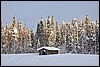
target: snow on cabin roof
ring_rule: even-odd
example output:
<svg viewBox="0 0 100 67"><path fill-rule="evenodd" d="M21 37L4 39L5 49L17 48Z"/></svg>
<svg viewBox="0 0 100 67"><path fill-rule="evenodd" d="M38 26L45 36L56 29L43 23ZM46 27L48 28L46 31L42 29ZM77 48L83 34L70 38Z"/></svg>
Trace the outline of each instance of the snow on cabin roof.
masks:
<svg viewBox="0 0 100 67"><path fill-rule="evenodd" d="M43 48L49 50L60 50L60 49L53 47L41 47L37 49L37 51L43 49Z"/></svg>

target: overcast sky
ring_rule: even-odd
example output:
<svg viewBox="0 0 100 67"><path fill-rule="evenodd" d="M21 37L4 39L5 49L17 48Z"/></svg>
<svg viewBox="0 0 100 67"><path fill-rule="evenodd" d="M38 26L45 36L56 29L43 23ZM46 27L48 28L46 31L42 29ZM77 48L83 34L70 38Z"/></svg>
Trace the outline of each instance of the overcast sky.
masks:
<svg viewBox="0 0 100 67"><path fill-rule="evenodd" d="M9 25L12 21L12 17L15 16L16 16L17 20L21 20L23 25L25 20L26 23L28 28L30 28L32 25L35 32L37 28L36 29L38 21L42 16L43 20L47 19L48 15L49 15L51 18L53 14L56 21L57 19L59 23L59 24L63 21L72 21L72 20L75 16L78 19L85 19L86 14L88 14L90 18L91 21L95 21L96 19L99 20L99 1L1 1L1 13L2 21L4 25L5 25L7 21Z"/></svg>

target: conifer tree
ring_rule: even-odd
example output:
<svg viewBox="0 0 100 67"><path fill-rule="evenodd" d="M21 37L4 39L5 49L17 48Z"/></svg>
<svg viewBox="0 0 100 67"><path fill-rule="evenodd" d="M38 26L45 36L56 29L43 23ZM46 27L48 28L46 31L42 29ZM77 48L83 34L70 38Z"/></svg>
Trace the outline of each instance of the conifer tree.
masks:
<svg viewBox="0 0 100 67"><path fill-rule="evenodd" d="M58 21L56 21L56 47L57 47L61 45L61 39L60 41L61 36L60 29L58 23Z"/></svg>
<svg viewBox="0 0 100 67"><path fill-rule="evenodd" d="M39 39L40 42L40 47L45 45L44 39L45 37L45 31L44 26L45 28L44 23L44 22L42 18L41 18L38 23L37 28L37 37L36 35L38 41Z"/></svg>

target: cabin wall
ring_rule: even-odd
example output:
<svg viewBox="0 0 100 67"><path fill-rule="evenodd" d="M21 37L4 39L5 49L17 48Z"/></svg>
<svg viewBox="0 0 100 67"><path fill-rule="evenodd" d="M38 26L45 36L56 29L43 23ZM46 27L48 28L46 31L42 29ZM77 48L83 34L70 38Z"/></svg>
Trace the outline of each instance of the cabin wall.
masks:
<svg viewBox="0 0 100 67"><path fill-rule="evenodd" d="M58 54L58 50L48 50L48 54Z"/></svg>

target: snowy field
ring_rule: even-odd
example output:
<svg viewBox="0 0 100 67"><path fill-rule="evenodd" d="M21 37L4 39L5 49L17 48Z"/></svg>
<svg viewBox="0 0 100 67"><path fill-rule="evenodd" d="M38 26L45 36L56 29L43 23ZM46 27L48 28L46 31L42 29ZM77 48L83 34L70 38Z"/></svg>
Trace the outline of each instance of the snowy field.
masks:
<svg viewBox="0 0 100 67"><path fill-rule="evenodd" d="M45 55L31 54L1 54L1 66L99 66L99 55L92 55L78 54L61 54L49 55Z"/></svg>

